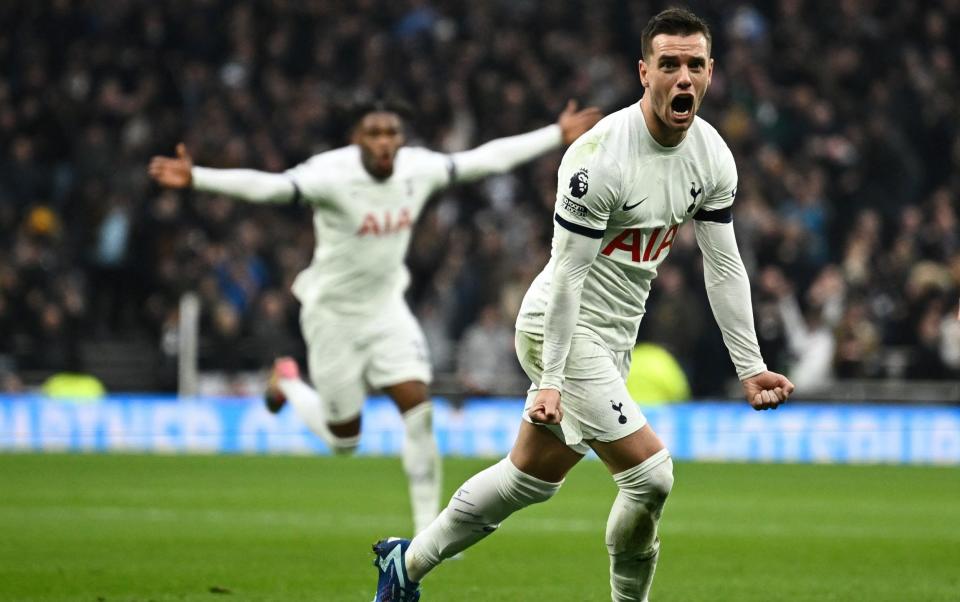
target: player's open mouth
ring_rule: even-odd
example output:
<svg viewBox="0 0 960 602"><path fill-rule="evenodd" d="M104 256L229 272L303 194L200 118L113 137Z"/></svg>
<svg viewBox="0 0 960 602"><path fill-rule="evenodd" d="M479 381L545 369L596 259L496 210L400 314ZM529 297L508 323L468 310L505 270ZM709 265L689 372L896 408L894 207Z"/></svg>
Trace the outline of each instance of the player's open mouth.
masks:
<svg viewBox="0 0 960 602"><path fill-rule="evenodd" d="M671 112L673 117L678 120L684 120L691 116L694 101L694 97L690 94L679 94L671 102Z"/></svg>

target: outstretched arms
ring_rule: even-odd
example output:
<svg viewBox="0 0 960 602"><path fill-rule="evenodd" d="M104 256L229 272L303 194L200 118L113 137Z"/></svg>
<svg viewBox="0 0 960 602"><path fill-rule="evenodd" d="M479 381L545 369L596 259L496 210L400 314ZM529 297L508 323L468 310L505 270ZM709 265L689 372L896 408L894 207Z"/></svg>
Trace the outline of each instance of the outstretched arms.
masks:
<svg viewBox="0 0 960 602"><path fill-rule="evenodd" d="M159 185L169 188L193 188L200 191L226 195L250 202L265 202L269 203L288 202L296 197L297 189L292 179L285 175L246 169L214 169L195 166L184 144L180 142L176 149L176 157L153 156L149 164L148 173Z"/></svg>
<svg viewBox="0 0 960 602"><path fill-rule="evenodd" d="M187 152L185 144L181 142L176 147L176 157L155 156L151 160L148 167L148 174L160 185L167 188L186 188L192 186L192 176L191 171L194 165L191 155Z"/></svg>
<svg viewBox="0 0 960 602"><path fill-rule="evenodd" d="M578 110L576 102L571 100L559 116L556 123L527 133L493 140L471 150L455 153L451 156L454 166L453 182L468 182L496 173L504 173L517 166L563 145L569 144L596 124L602 116L600 110L595 107Z"/></svg>

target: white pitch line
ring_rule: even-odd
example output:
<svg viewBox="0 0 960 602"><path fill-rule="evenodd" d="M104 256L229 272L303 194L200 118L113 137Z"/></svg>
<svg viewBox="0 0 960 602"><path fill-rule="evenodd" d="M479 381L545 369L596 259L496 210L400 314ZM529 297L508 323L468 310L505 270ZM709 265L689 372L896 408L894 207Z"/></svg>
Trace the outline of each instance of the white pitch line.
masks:
<svg viewBox="0 0 960 602"><path fill-rule="evenodd" d="M371 514L310 512L296 511L207 509L203 510L154 507L97 506L81 507L64 505L25 508L0 505L0 520L18 523L89 520L112 521L135 521L158 524L174 523L187 524L241 524L268 527L289 527L327 532L369 532L372 524L386 532L406 527L410 518L400 514ZM805 524L801 527L751 521L675 521L667 517L660 523L663 535L707 535L739 538L760 535L768 537L804 537L838 539L927 540L946 542L960 542L960 531L944 531L941 527L919 528L914 525L899 529L892 524L862 526L843 523ZM596 533L601 538L605 528L605 519L548 518L519 516L506 522L502 530L513 533Z"/></svg>

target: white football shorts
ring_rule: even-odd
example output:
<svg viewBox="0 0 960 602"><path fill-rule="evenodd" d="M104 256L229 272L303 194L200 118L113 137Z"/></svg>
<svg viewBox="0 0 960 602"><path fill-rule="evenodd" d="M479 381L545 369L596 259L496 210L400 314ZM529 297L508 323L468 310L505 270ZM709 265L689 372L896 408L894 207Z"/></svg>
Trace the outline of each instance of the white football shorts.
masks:
<svg viewBox="0 0 960 602"><path fill-rule="evenodd" d="M591 450L585 441L594 440L605 442L616 441L641 429L648 422L627 390L625 381L630 365L631 351L616 352L611 350L596 336L579 332L574 335L565 366L561 397L563 416L560 425L546 425L549 429L577 453L585 454ZM523 412L523 419L531 423L528 413L535 400L542 371L542 336L517 330L516 337L516 350L521 366L532 381Z"/></svg>
<svg viewBox="0 0 960 602"><path fill-rule="evenodd" d="M310 380L328 409L328 422L340 423L352 420L360 414L368 387L381 388L409 381L419 381L429 384L432 379L432 370L425 337L417 321L401 297L384 304L380 312L372 316L347 316L326 311L321 307L302 307L300 318L302 334L306 343Z"/></svg>

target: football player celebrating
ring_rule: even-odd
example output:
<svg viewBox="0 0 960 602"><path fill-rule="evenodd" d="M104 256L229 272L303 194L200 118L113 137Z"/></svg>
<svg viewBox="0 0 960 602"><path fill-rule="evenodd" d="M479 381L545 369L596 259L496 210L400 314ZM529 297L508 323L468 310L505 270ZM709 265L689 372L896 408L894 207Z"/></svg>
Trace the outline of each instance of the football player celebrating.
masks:
<svg viewBox="0 0 960 602"><path fill-rule="evenodd" d="M374 546L380 575L375 601L419 600L419 581L441 562L491 534L511 513L554 496L569 471L591 448L607 466L619 490L605 527L613 601L647 601L659 553L658 522L674 481L670 454L631 398L625 384L630 357L650 287L681 226L692 220L703 257L705 281L710 303L750 405L757 410L774 409L787 399L795 387L784 376L768 371L760 355L753 322L748 279L735 242L731 211L738 182L733 156L716 130L696 115L709 86L713 69L710 28L699 17L685 10L669 9L653 17L643 32L639 78L645 90L641 101L606 117L568 149L560 166L551 259L527 292L517 322L516 349L521 365L534 383L529 390L518 437L508 457L467 480L432 524L411 541L387 538Z"/></svg>
<svg viewBox="0 0 960 602"><path fill-rule="evenodd" d="M520 135L494 140L468 151L447 154L406 146L400 108L380 102L358 107L351 145L322 153L281 174L242 169L213 169L195 166L183 143L177 146L177 157L153 157L147 171L163 187L192 189L257 203L305 203L313 208L316 246L312 263L294 280L293 291L301 304L301 329L307 346L310 386L299 377L298 365L291 357L276 360L266 396L268 409L276 413L288 400L300 417L336 454L350 454L359 446L362 410L367 385L385 391L401 411L405 429L402 464L408 477L415 532L422 530L437 514L440 503L440 460L432 429L432 406L427 389L433 375L423 332L402 297L410 279L404 261L414 224L430 195L444 187L506 171L571 142L595 124L602 116L597 108L578 109L572 100L552 125Z"/></svg>

